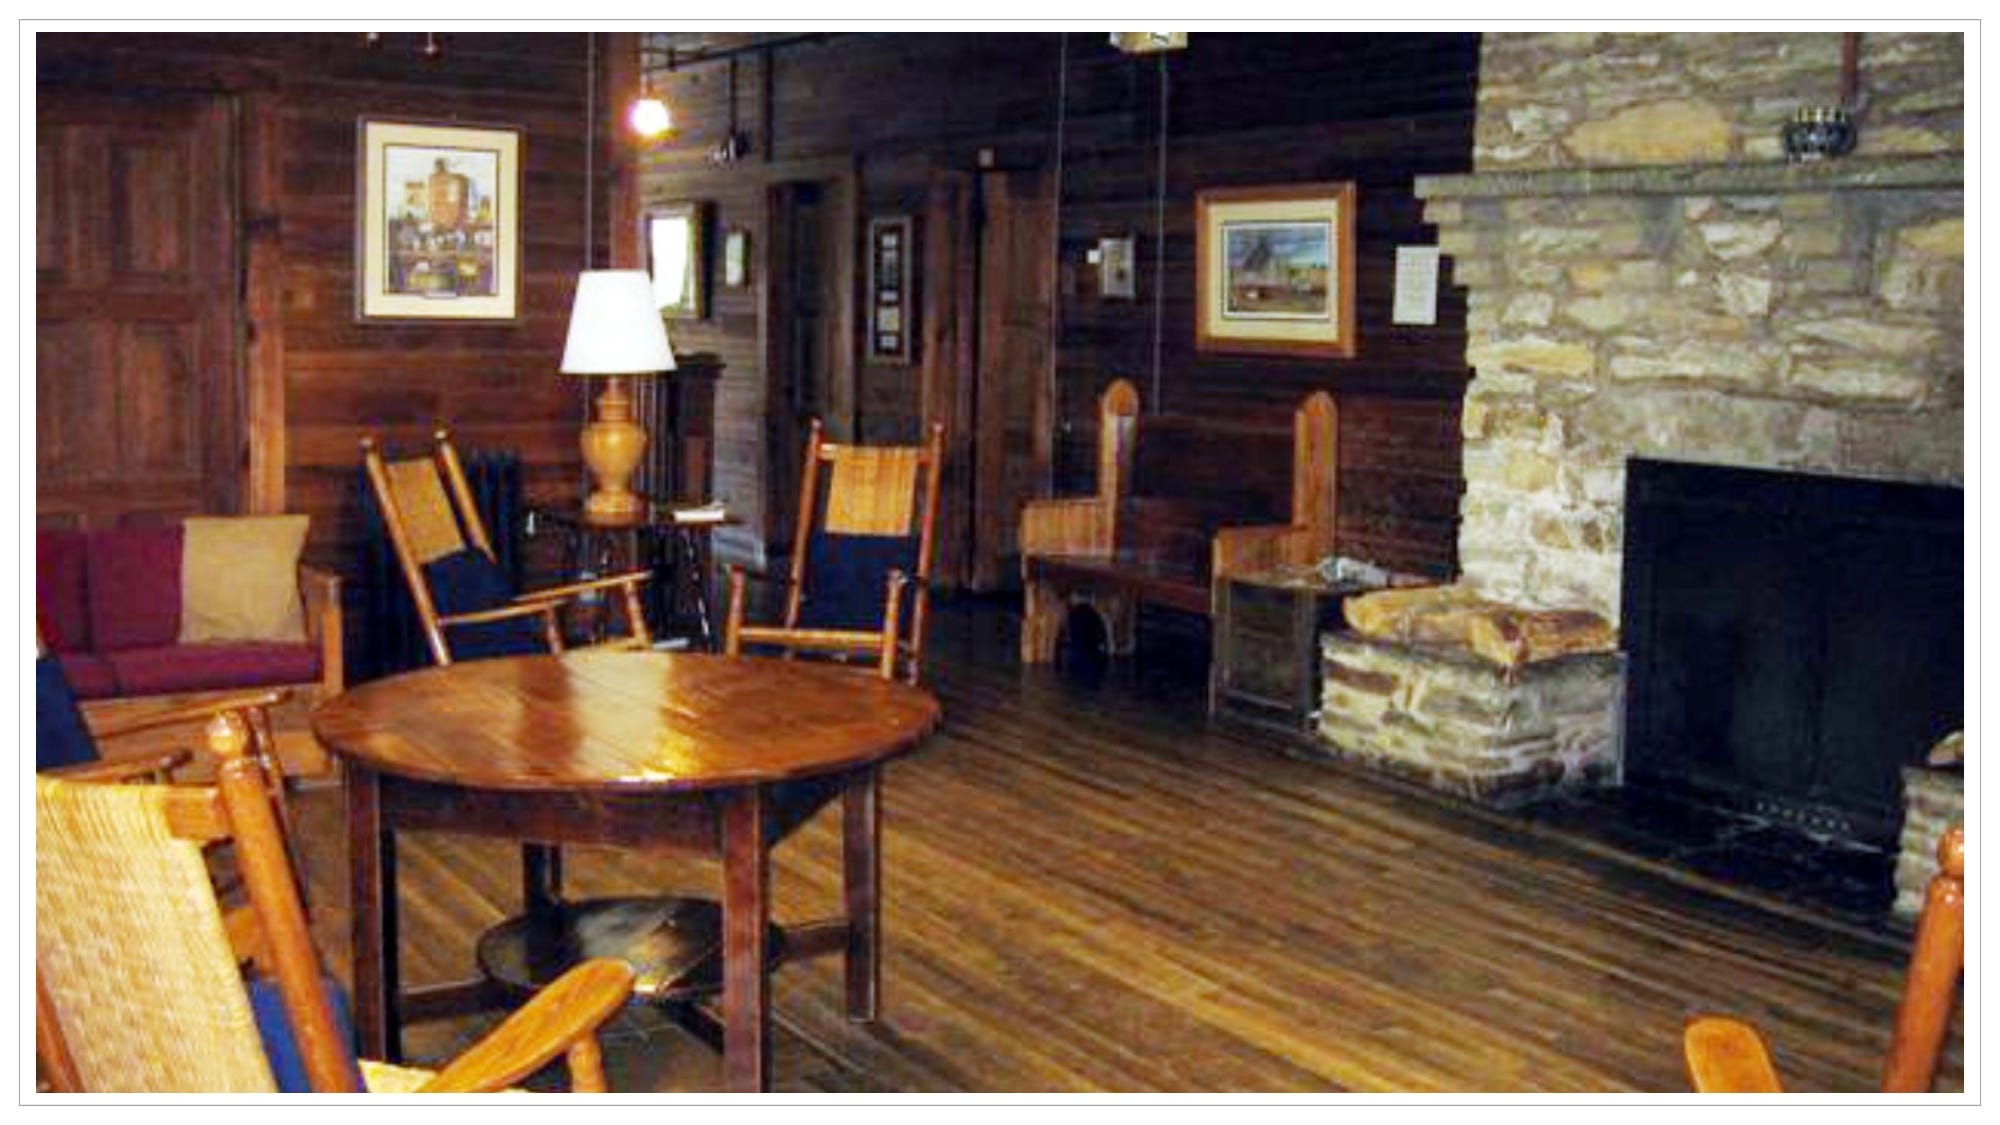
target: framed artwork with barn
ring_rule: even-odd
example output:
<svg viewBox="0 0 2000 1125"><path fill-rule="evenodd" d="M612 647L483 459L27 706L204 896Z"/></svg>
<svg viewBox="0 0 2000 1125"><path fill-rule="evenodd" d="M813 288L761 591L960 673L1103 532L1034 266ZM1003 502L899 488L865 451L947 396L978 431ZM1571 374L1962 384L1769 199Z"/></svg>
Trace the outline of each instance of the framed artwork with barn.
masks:
<svg viewBox="0 0 2000 1125"><path fill-rule="evenodd" d="M360 320L516 320L521 269L521 131L513 129L363 119L359 122L356 315Z"/></svg>
<svg viewBox="0 0 2000 1125"><path fill-rule="evenodd" d="M1353 182L1323 182L1277 186L1211 189L1196 193L1196 350L1342 358L1356 355L1354 264L1356 193Z"/></svg>

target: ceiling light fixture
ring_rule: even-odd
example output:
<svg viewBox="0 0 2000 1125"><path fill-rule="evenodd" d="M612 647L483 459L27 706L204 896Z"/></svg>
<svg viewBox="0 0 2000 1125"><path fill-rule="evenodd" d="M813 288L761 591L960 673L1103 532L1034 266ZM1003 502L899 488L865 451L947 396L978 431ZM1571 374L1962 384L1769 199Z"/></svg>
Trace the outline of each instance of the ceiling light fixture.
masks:
<svg viewBox="0 0 2000 1125"><path fill-rule="evenodd" d="M1110 43L1120 51L1130 54L1149 54L1186 49L1188 42L1188 33L1184 32L1114 32L1109 34Z"/></svg>

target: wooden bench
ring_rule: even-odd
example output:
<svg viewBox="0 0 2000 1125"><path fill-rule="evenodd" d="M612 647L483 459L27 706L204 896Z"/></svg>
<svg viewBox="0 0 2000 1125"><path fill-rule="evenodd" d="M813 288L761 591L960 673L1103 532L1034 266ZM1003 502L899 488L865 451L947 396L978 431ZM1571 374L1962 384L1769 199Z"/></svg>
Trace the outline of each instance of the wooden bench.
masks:
<svg viewBox="0 0 2000 1125"><path fill-rule="evenodd" d="M1212 614L1214 581L1221 576L1315 561L1333 552L1336 509L1336 405L1324 391L1310 396L1294 412L1290 443L1267 428L1166 414L1140 417L1138 394L1129 381L1117 380L1100 396L1097 493L1090 497L1029 501L1022 510L1020 533L1025 600L1021 650L1024 663L1052 661L1064 620L1073 608L1087 606L1102 619L1110 648L1118 656L1132 652L1137 606L1148 602L1203 616Z"/></svg>

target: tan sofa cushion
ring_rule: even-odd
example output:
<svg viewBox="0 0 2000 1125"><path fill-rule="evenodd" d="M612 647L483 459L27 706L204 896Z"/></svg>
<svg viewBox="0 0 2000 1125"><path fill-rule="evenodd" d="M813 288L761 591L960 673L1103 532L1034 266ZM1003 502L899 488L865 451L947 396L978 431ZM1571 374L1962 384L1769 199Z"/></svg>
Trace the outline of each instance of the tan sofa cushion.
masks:
<svg viewBox="0 0 2000 1125"><path fill-rule="evenodd" d="M307 636L296 571L310 521L303 515L235 517L200 517L185 519L182 567L182 614L179 640L183 643L231 641L305 642Z"/></svg>

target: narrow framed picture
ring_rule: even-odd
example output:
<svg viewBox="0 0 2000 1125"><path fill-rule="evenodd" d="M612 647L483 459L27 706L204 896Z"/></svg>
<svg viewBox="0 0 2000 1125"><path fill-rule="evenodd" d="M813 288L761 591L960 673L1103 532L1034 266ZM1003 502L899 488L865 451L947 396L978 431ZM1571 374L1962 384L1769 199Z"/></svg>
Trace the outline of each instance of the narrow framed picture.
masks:
<svg viewBox="0 0 2000 1125"><path fill-rule="evenodd" d="M708 267L706 233L708 211L706 205L695 201L656 205L642 216L642 237L657 304L663 315L680 318L701 318L707 315L707 291Z"/></svg>
<svg viewBox="0 0 2000 1125"><path fill-rule="evenodd" d="M868 226L867 257L867 359L876 363L904 364L912 362L910 319L914 304L911 285L911 253L913 224L908 215L871 219Z"/></svg>
<svg viewBox="0 0 2000 1125"><path fill-rule="evenodd" d="M516 320L521 272L521 130L503 126L478 127L362 118L359 124L356 257L356 315L358 320Z"/></svg>
<svg viewBox="0 0 2000 1125"><path fill-rule="evenodd" d="M1355 188L1353 182L1326 182L1266 187L1213 189L1196 193L1197 351L1343 357L1356 355L1354 273Z"/></svg>
<svg viewBox="0 0 2000 1125"><path fill-rule="evenodd" d="M749 232L742 228L732 228L725 233L723 255L723 286L731 288L740 288L748 284L749 276L748 249Z"/></svg>

